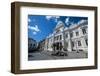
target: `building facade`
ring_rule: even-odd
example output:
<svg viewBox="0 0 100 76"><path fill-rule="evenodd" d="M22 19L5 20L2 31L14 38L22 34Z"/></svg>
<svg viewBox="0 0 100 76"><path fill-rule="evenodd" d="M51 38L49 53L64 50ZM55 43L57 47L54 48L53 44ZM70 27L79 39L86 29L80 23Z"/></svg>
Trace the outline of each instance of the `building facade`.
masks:
<svg viewBox="0 0 100 76"><path fill-rule="evenodd" d="M53 33L46 37L48 38L45 39L45 43L44 50L53 51L59 51L57 50L64 51L71 51L69 52L74 51L83 51L87 52L88 48L88 21L86 20L82 20L76 24L71 24L71 26L70 27L66 27L64 23L61 21L59 21L54 29Z"/></svg>
<svg viewBox="0 0 100 76"><path fill-rule="evenodd" d="M45 43L45 39L43 39L43 40L39 42L38 46L38 50L42 51L45 50L45 45L46 47Z"/></svg>
<svg viewBox="0 0 100 76"><path fill-rule="evenodd" d="M32 39L33 38L28 38L28 48L29 52L31 52L37 49L37 44L36 40Z"/></svg>

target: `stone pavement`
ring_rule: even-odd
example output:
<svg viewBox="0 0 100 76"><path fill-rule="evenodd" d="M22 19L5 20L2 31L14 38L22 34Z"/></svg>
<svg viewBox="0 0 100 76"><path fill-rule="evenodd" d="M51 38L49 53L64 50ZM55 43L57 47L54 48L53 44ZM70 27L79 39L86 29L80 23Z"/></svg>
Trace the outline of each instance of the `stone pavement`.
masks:
<svg viewBox="0 0 100 76"><path fill-rule="evenodd" d="M72 52L67 52L68 56L52 56L51 53L53 52L47 51L46 50L44 51L39 52L29 53L28 61L29 60L50 60L63 59L76 59L83 58L87 58L87 54L84 52L82 52L82 51L78 53L74 51Z"/></svg>

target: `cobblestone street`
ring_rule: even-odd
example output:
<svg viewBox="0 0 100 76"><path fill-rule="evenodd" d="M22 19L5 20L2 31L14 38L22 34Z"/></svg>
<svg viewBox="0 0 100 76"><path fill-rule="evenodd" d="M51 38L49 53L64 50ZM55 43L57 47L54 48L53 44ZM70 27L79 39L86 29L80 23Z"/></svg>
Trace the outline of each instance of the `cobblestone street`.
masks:
<svg viewBox="0 0 100 76"><path fill-rule="evenodd" d="M87 58L87 53L83 52L80 52L78 53L74 51L72 52L67 52L68 56L54 56L50 54L53 52L47 51L43 51L39 52L29 53L28 61L29 60L50 60L63 59L76 59L83 58Z"/></svg>

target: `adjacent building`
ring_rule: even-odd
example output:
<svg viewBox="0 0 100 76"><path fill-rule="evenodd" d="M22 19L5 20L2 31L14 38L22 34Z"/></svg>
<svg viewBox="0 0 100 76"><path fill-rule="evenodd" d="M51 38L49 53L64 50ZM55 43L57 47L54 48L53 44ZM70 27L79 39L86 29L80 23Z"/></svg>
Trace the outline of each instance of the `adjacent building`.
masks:
<svg viewBox="0 0 100 76"><path fill-rule="evenodd" d="M37 44L36 40L35 40L32 38L28 38L28 48L29 52L31 52L37 49Z"/></svg>
<svg viewBox="0 0 100 76"><path fill-rule="evenodd" d="M43 40L39 42L38 46L38 50L42 51L45 50L45 45L46 47L45 43L45 39L43 39Z"/></svg>

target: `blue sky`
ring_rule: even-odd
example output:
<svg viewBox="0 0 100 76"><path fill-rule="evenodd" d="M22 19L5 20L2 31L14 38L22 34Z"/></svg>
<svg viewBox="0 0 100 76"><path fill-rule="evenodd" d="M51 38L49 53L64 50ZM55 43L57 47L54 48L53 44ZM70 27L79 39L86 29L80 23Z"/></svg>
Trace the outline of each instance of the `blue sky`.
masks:
<svg viewBox="0 0 100 76"><path fill-rule="evenodd" d="M32 38L38 42L44 39L51 33L52 33L58 21L63 21L63 23L64 23L66 27L70 27L71 23L77 23L81 20L86 20L89 18L85 17L79 17L65 16L54 16L50 15L52 16L48 15L50 16L44 15L28 15L28 38Z"/></svg>

